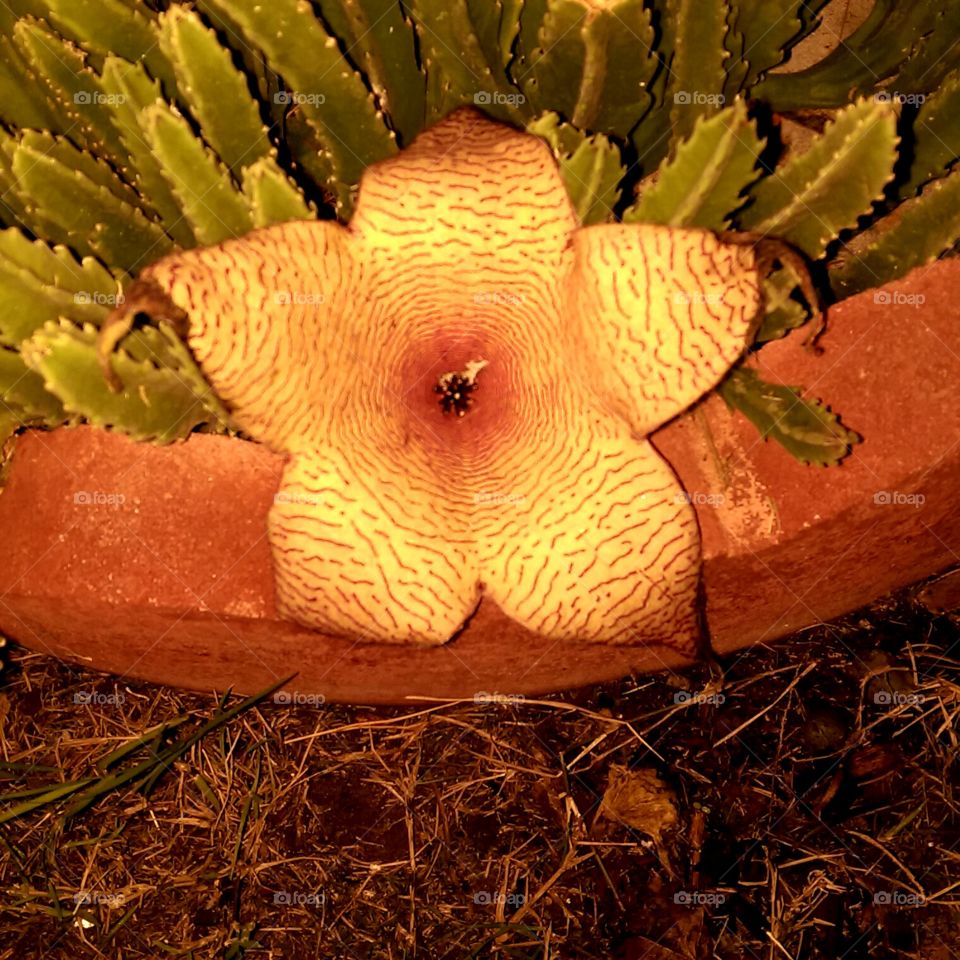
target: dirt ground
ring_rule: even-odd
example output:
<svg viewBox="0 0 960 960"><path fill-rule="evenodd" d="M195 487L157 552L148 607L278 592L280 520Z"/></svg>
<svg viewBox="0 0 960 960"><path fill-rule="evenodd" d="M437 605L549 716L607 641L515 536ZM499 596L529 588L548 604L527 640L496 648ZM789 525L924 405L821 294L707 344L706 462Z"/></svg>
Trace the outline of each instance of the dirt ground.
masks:
<svg viewBox="0 0 960 960"><path fill-rule="evenodd" d="M390 709L278 703L273 695L253 704L120 681L7 645L0 697L0 958L531 958L674 960L690 958L924 958L960 958L960 819L957 804L960 691L959 617L927 608L911 591L844 620L682 675L644 676L542 699L509 696Z"/></svg>

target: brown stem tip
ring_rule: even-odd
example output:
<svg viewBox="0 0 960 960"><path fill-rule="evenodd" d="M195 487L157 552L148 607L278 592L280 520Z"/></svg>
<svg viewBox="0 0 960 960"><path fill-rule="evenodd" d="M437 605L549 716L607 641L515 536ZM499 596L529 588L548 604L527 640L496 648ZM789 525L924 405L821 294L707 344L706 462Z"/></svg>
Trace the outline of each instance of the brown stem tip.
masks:
<svg viewBox="0 0 960 960"><path fill-rule="evenodd" d="M189 319L184 311L178 307L156 280L144 276L134 281L125 292L123 299L108 316L101 327L97 341L97 358L104 377L110 390L115 393L123 392L123 384L113 367L111 360L113 352L122 339L130 332L138 315L143 314L155 320L168 322L179 336L186 338L189 330Z"/></svg>

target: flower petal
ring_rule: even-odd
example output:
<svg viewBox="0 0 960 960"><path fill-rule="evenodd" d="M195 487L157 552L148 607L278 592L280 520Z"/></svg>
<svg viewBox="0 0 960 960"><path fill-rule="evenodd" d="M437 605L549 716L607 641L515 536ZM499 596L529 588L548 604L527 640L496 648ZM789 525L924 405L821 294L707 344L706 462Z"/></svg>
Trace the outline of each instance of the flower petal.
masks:
<svg viewBox="0 0 960 960"><path fill-rule="evenodd" d="M518 278L517 264L533 262L544 273L560 266L570 234L579 226L551 149L538 138L494 122L469 107L455 111L422 134L398 155L373 165L363 173L357 207L349 228L352 234L363 241L368 254L387 264L388 273L402 268L412 278L450 268L452 278L478 270L507 281Z"/></svg>
<svg viewBox="0 0 960 960"><path fill-rule="evenodd" d="M211 385L232 410L239 427L278 450L290 450L317 433L330 411L331 400L326 371L335 362L338 377L348 380L357 361L352 351L342 349L347 319L352 316L351 281L357 272L349 253L349 234L336 223L307 221L285 223L253 231L243 237L214 246L171 254L143 270L139 278L155 281L191 320L187 341Z"/></svg>
<svg viewBox="0 0 960 960"><path fill-rule="evenodd" d="M462 627L485 591L505 612L536 633L563 641L665 645L694 656L699 639L696 599L699 565L697 522L670 469L641 436L688 405L716 383L742 350L759 305L759 283L751 248L722 243L709 232L636 225L579 229L554 159L544 142L460 109L419 137L402 154L367 169L351 226L313 222L280 224L214 247L168 256L143 272L189 317L188 341L209 380L250 435L291 456L269 520L280 613L307 626L364 641L444 643ZM475 402L462 418L441 411L436 390L455 372L476 377Z"/></svg>
<svg viewBox="0 0 960 960"><path fill-rule="evenodd" d="M630 438L627 428L606 416L584 413L572 420L557 441L531 452L527 464L501 481L505 490L515 491L514 496L477 513L476 529L481 533L481 570L487 594L508 614L533 632L559 640L664 645L694 656L699 642L696 607L699 572L699 540L695 515L670 469L647 441Z"/></svg>
<svg viewBox="0 0 960 960"><path fill-rule="evenodd" d="M761 292L754 252L750 246L725 243L707 230L670 228L650 224L616 225L581 228L574 240L576 262L569 280L570 299L569 322L577 327L586 363L595 367L597 388L640 435L647 435L712 389L746 348L751 331L760 320Z"/></svg>
<svg viewBox="0 0 960 960"><path fill-rule="evenodd" d="M293 457L286 469L268 521L275 566L278 608L281 615L313 628L366 641L393 643L444 643L465 623L480 599L478 568L472 537L465 532L460 515L434 496L424 496L405 465L392 463L393 469L384 469L383 453L360 443L352 450L303 452Z"/></svg>

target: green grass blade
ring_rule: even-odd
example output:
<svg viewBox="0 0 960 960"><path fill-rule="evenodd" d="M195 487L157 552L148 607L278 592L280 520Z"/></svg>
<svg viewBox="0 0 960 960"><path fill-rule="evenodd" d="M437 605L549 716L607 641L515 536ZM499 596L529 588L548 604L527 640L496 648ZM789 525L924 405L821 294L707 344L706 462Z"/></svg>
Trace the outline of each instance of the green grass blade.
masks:
<svg viewBox="0 0 960 960"><path fill-rule="evenodd" d="M297 673L293 673L277 681L263 690L247 698L230 708L226 708L222 705L211 718L196 731L182 740L170 746L160 754L157 768L144 783L143 790L148 793L157 780L174 761L185 755L190 748L212 732L225 729L225 724L265 700L273 693L292 679Z"/></svg>
<svg viewBox="0 0 960 960"><path fill-rule="evenodd" d="M105 773L113 766L144 748L148 748L155 752L157 746L169 732L189 720L189 716L181 716L163 722L148 730L107 754L99 758L96 763L96 767L101 773Z"/></svg>
<svg viewBox="0 0 960 960"><path fill-rule="evenodd" d="M91 778L82 780L72 781L49 788L45 792L6 809L0 812L0 824L6 823L33 812L67 797L86 787L95 781Z"/></svg>
<svg viewBox="0 0 960 960"><path fill-rule="evenodd" d="M137 783L145 793L177 760L185 756L192 747L210 733L222 727L265 699L295 676L293 673L228 709L219 708L212 717L191 734L159 751L153 756L131 766L99 777L83 779L30 790L29 798L0 812L0 824L22 817L83 791L63 813L64 821L76 816L110 793ZM130 755L145 744L147 738L186 721L187 717L179 717L141 735L108 755L118 761ZM27 794L23 791L0 797L0 801ZM259 768L251 796L254 797L259 781ZM248 813L254 811L254 800L249 798ZM104 758L100 758L99 768L104 769Z"/></svg>

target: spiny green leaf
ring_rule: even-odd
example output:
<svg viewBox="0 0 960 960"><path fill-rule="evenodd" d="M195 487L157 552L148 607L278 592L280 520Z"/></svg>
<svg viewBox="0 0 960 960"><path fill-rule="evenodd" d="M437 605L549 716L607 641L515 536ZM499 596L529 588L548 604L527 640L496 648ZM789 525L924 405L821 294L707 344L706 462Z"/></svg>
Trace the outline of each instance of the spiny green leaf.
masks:
<svg viewBox="0 0 960 960"><path fill-rule="evenodd" d="M189 249L197 245L192 229L183 216L178 202L164 174L141 125L145 110L162 98L159 83L149 77L141 64L133 64L116 57L106 57L101 81L105 91L114 97L114 122L120 132L122 141L129 155L134 175L134 182L142 199L154 210L167 234L181 247Z"/></svg>
<svg viewBox="0 0 960 960"><path fill-rule="evenodd" d="M17 179L13 172L12 164L17 142L16 138L0 125L0 217L5 225L12 226L20 225L28 229L33 229L30 222L32 218L28 205L23 201L17 191Z"/></svg>
<svg viewBox="0 0 960 960"><path fill-rule="evenodd" d="M641 0L624 0L601 6L582 0L550 0L538 34L537 48L530 53L530 74L523 90L543 108L558 112L579 129L626 137L651 105L647 87L657 68L650 12Z"/></svg>
<svg viewBox="0 0 960 960"><path fill-rule="evenodd" d="M765 141L758 138L754 122L748 118L745 104L739 100L713 117L700 117L692 135L678 146L675 156L664 161L653 184L643 191L638 201L623 214L624 222L649 222L678 227L695 226L724 231L730 224L732 215L743 203L742 192L759 177L756 169Z"/></svg>
<svg viewBox="0 0 960 960"><path fill-rule="evenodd" d="M109 295L116 293L117 279L94 258L85 258L78 264L76 257L68 248L61 246L51 247L38 240L30 241L19 229L0 230L0 259L5 259L7 263L27 270L42 283L75 293L89 292L92 299L98 299L105 303L109 303Z"/></svg>
<svg viewBox="0 0 960 960"><path fill-rule="evenodd" d="M474 25L474 32L483 51L485 59L491 64L498 63L502 66L502 51L500 40L502 28L503 6L502 0L494 0L486 3L481 0L467 0L467 8L471 21Z"/></svg>
<svg viewBox="0 0 960 960"><path fill-rule="evenodd" d="M796 45L805 39L821 26L822 22L820 14L823 10L832 0L794 0L793 5L802 24L800 32L793 38L792 45Z"/></svg>
<svg viewBox="0 0 960 960"><path fill-rule="evenodd" d="M229 173L207 147L196 138L186 120L172 107L158 102L144 111L142 117L144 133L181 208L183 214L201 245L212 245L233 237L240 236L252 229L253 223L248 204L231 179Z"/></svg>
<svg viewBox="0 0 960 960"><path fill-rule="evenodd" d="M120 200L133 207L141 207L141 199L131 187L117 177L115 172L107 163L88 152L77 148L66 138L52 135L44 131L22 130L19 137L19 142L24 148L58 162L66 169L77 171L93 183L107 190Z"/></svg>
<svg viewBox="0 0 960 960"><path fill-rule="evenodd" d="M463 105L465 99L462 91L455 89L453 84L445 74L442 63L431 59L425 66L426 72L426 86L425 97L428 125L436 122L458 107Z"/></svg>
<svg viewBox="0 0 960 960"><path fill-rule="evenodd" d="M521 14L525 6L525 0L502 0L502 6L498 38L501 64L506 68L512 62L514 48L519 35Z"/></svg>
<svg viewBox="0 0 960 960"><path fill-rule="evenodd" d="M957 27L955 23L945 22L944 10L960 8L943 0L915 0L907 4L900 0L877 0L867 18L839 47L821 61L802 71L788 74L769 74L752 92L780 112L808 108L838 107L849 102L852 95L869 93L881 81L897 73L898 68L920 53L930 39L938 35L934 48L939 49L942 40L955 41ZM899 87L901 93L918 92L911 87Z"/></svg>
<svg viewBox="0 0 960 960"><path fill-rule="evenodd" d="M791 264L787 263L763 280L765 317L755 337L755 342L760 343L783 337L788 332L803 325L809 317L809 311L791 295L801 285L801 278Z"/></svg>
<svg viewBox="0 0 960 960"><path fill-rule="evenodd" d="M803 23L800 14L804 5L798 0L739 0L731 6L731 27L726 38L726 47L729 52L727 94L733 96L753 86L767 71L783 62L787 46L802 33Z"/></svg>
<svg viewBox="0 0 960 960"><path fill-rule="evenodd" d="M365 75L382 108L390 118L393 127L406 145L422 129L425 119L425 78L417 62L413 25L405 15L401 5L394 0L320 0L319 6L325 20L344 43L347 54Z"/></svg>
<svg viewBox="0 0 960 960"><path fill-rule="evenodd" d="M858 435L842 425L837 417L818 401L804 399L800 394L800 388L776 385L763 381L754 370L740 366L725 380L719 389L722 396L729 406L742 412L757 428L764 439L773 438L798 460L804 463L827 466L835 464L849 453L852 445L861 439Z"/></svg>
<svg viewBox="0 0 960 960"><path fill-rule="evenodd" d="M6 0L0 7L0 27L12 30L12 25L18 18L27 17L43 18L47 12L44 0Z"/></svg>
<svg viewBox="0 0 960 960"><path fill-rule="evenodd" d="M497 35L500 4L483 9L478 5L470 5L467 0L411 0L409 11L417 28L422 60L427 74L428 116L435 120L454 106L474 103L492 117L520 124L530 116L531 111L524 95L519 93L509 80L500 59ZM430 81L438 70L443 82L438 86ZM478 21L481 27L482 39L477 36Z"/></svg>
<svg viewBox="0 0 960 960"><path fill-rule="evenodd" d="M526 85L534 53L539 47L540 32L547 11L549 0L523 0L519 17L519 29L517 35L517 56L511 67L510 74L515 85L522 88ZM531 97L531 106L538 108L538 99Z"/></svg>
<svg viewBox="0 0 960 960"><path fill-rule="evenodd" d="M245 74L253 81L255 93L259 100L269 127L280 125L288 108L285 104L276 102L276 95L287 88L278 73L271 67L262 51L246 41L238 24L223 14L207 0L198 0L195 4L204 21L212 26L232 52L234 61ZM187 104L181 104L185 109Z"/></svg>
<svg viewBox="0 0 960 960"><path fill-rule="evenodd" d="M676 26L667 7L667 0L655 0L651 4L653 12L653 21L657 27L656 48L658 63L657 71L647 89L653 101L651 108L631 134L631 139L637 155L638 165L644 174L652 173L671 149L671 120L672 96L668 90L672 75L670 66L675 54Z"/></svg>
<svg viewBox="0 0 960 960"><path fill-rule="evenodd" d="M82 255L93 255L130 273L135 273L143 266L170 251L172 243L157 225L147 219L140 210L129 205L105 187L93 181L80 170L70 169L57 159L44 155L21 142L15 150L11 167L17 179L17 191L29 208L32 230L42 237L71 246Z"/></svg>
<svg viewBox="0 0 960 960"><path fill-rule="evenodd" d="M9 348L0 348L0 411L15 418L21 424L43 423L51 426L63 422L65 415L59 400L45 389L42 377L26 366L19 352Z"/></svg>
<svg viewBox="0 0 960 960"><path fill-rule="evenodd" d="M920 187L929 180L942 175L952 166L960 155L960 69L950 75L939 89L924 100L912 124L913 142L913 152L909 179L901 188L900 195L904 197L915 194Z"/></svg>
<svg viewBox="0 0 960 960"><path fill-rule="evenodd" d="M859 217L869 212L874 202L882 197L884 187L892 178L898 140L894 114L888 105L871 100L861 100L840 112L806 152L791 157L770 176L761 180L751 192L752 202L739 217L741 226L749 230L784 238L815 260L822 255L828 245L844 229L854 226Z"/></svg>
<svg viewBox="0 0 960 960"><path fill-rule="evenodd" d="M960 64L960 46L957 41L960 34L960 5L952 2L930 3L937 11L932 30L921 29L917 36L917 42L906 59L901 64L896 74L895 85L897 92L904 95L933 92L943 83L948 74Z"/></svg>
<svg viewBox="0 0 960 960"><path fill-rule="evenodd" d="M255 100L251 97L245 77L234 67L228 50L221 45L215 33L204 24L195 12L181 6L172 6L160 19L160 43L176 72L180 96L198 122L204 139L239 180L244 167L276 152L268 137Z"/></svg>
<svg viewBox="0 0 960 960"><path fill-rule="evenodd" d="M670 105L670 114L674 146L692 134L698 117L718 112L724 104L725 62L727 55L724 45L727 24L728 0L719 0L705 5L697 0L667 0L668 16L672 17L673 49L667 95Z"/></svg>
<svg viewBox="0 0 960 960"><path fill-rule="evenodd" d="M502 47L503 19L503 0L466 0L467 13L473 26L473 32L482 51L483 57L498 82L503 82L506 78Z"/></svg>
<svg viewBox="0 0 960 960"><path fill-rule="evenodd" d="M285 119L285 141L293 159L292 169L301 171L311 180L322 188L324 193L324 202L332 207L336 206L337 198L331 187L335 176L330 157L326 153L315 126L309 123L306 117L298 111L292 111Z"/></svg>
<svg viewBox="0 0 960 960"><path fill-rule="evenodd" d="M919 196L906 201L855 240L841 255L840 260L830 270L831 286L838 297L846 297L870 288L883 285L940 256L960 241L960 170L955 170L946 177L932 181L925 186Z"/></svg>
<svg viewBox="0 0 960 960"><path fill-rule="evenodd" d="M652 110L644 118L631 135L630 139L637 156L637 166L645 174L652 174L668 155L672 144L669 109L662 101L656 101Z"/></svg>
<svg viewBox="0 0 960 960"><path fill-rule="evenodd" d="M344 59L334 38L328 35L305 0L271 0L270 4L255 0L205 0L204 6L210 6L238 26L247 42L263 50L271 66L288 81L297 93L289 102L297 104L310 123L317 128L333 173L333 180L326 185L336 194L339 213L346 218L353 209L352 191L367 165L396 153L396 143L363 80Z"/></svg>
<svg viewBox="0 0 960 960"><path fill-rule="evenodd" d="M228 412L204 377L187 346L175 334L168 324L161 321L158 326L145 325L130 332L120 343L120 355L127 354L135 361L151 363L160 369L176 376L182 386L203 404L209 415L207 420L216 430L226 430L230 418Z"/></svg>
<svg viewBox="0 0 960 960"><path fill-rule="evenodd" d="M745 38L737 28L738 9L735 4L728 3L726 24L727 28L724 39L724 46L728 55L725 64L726 77L724 90L725 96L734 97L743 91L747 76L750 70L750 63L746 60L744 51L745 43Z"/></svg>
<svg viewBox="0 0 960 960"><path fill-rule="evenodd" d="M48 102L61 118L60 127L73 139L95 155L109 161L120 171L126 172L126 158L117 129L113 125L106 95L101 87L98 75L86 65L86 57L79 48L66 41L43 24L32 20L20 20L15 27L14 37L20 52L40 81L47 95Z"/></svg>
<svg viewBox="0 0 960 960"><path fill-rule="evenodd" d="M127 311L111 313L99 327L96 340L97 363L105 379L117 382L115 360L121 367L128 361L147 363L158 369L174 375L201 402L212 416L208 419L215 430L228 429L229 414L204 377L188 348L176 335L168 323L161 321L158 326L147 325L133 329L134 316Z"/></svg>
<svg viewBox="0 0 960 960"><path fill-rule="evenodd" d="M261 227L293 220L316 219L316 211L306 200L302 193L270 157L265 157L245 169L243 176L243 191L252 210L254 226Z"/></svg>
<svg viewBox="0 0 960 960"><path fill-rule="evenodd" d="M64 33L103 59L109 55L119 56L130 62L143 61L152 76L163 82L168 96L173 96L176 89L173 70L157 43L156 15L139 0L44 0L44 5L49 8L51 21Z"/></svg>
<svg viewBox="0 0 960 960"><path fill-rule="evenodd" d="M119 286L112 276L95 260L88 258L78 263L65 247L52 248L38 240L31 241L18 229L12 228L0 232L0 343L15 347L46 322L65 316L97 324L104 318L110 306L116 302Z"/></svg>
<svg viewBox="0 0 960 960"><path fill-rule="evenodd" d="M99 323L105 316L107 311L106 302L100 299L101 295L84 292L73 293L39 282L32 274L7 262L0 262L0 343L15 347L45 323L63 316Z"/></svg>
<svg viewBox="0 0 960 960"><path fill-rule="evenodd" d="M345 5L352 0L316 0L315 4L325 29L328 34L337 38L350 60L355 64L358 58L354 49L358 39L352 22Z"/></svg>
<svg viewBox="0 0 960 960"><path fill-rule="evenodd" d="M61 132L57 115L42 92L37 75L29 66L26 60L13 44L9 36L0 36L0 118L10 126L24 128L51 129Z"/></svg>
<svg viewBox="0 0 960 960"><path fill-rule="evenodd" d="M560 123L557 113L548 113L528 125L526 130L545 139L552 149L560 167L560 171L572 203L582 224L586 225L612 219L612 212L620 196L619 184L625 172L618 147L600 134L589 137L571 125Z"/></svg>
<svg viewBox="0 0 960 960"><path fill-rule="evenodd" d="M4 446L22 424L20 418L16 415L7 410L0 409L0 453L2 453Z"/></svg>
<svg viewBox="0 0 960 960"><path fill-rule="evenodd" d="M135 439L168 442L185 437L198 424L216 422L217 418L208 405L209 387L205 393L180 370L158 368L150 359L137 360L124 350L117 350L112 357L113 368L123 383L123 392L116 394L109 390L98 362L96 350L97 329L91 325L78 326L61 321L46 325L23 344L21 351L26 363L43 377L47 389L59 398L68 412L79 415L95 425L120 431ZM175 340L168 331L162 335Z"/></svg>

